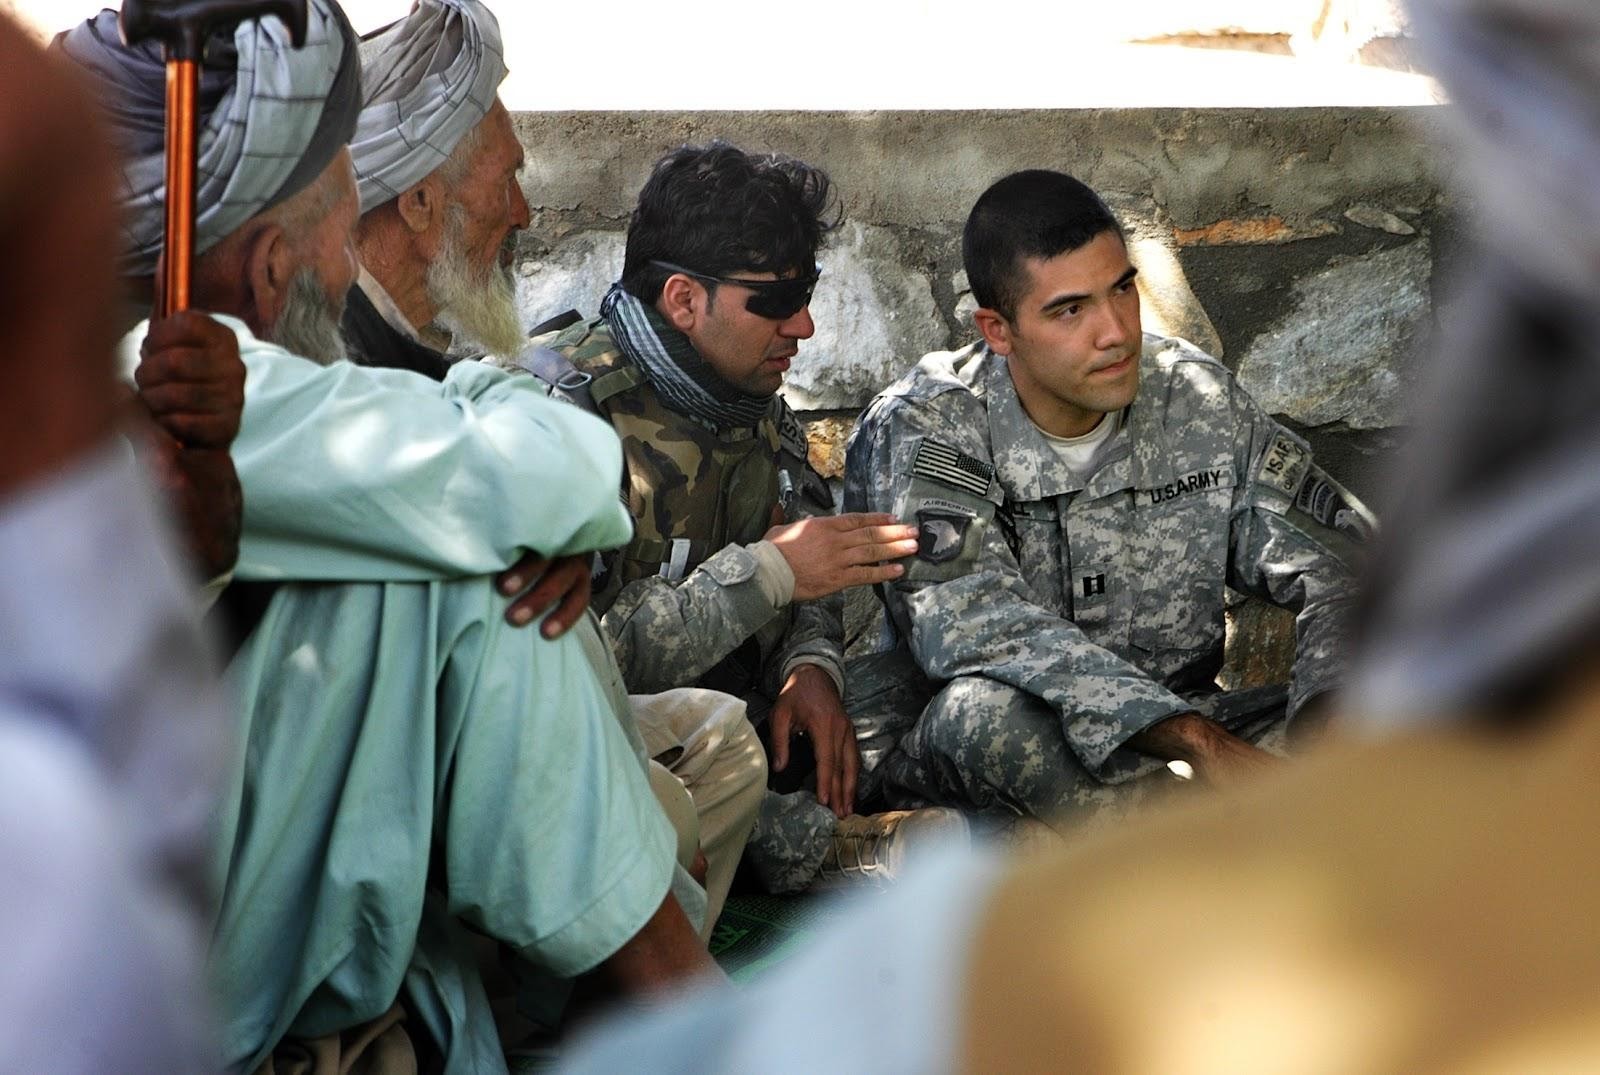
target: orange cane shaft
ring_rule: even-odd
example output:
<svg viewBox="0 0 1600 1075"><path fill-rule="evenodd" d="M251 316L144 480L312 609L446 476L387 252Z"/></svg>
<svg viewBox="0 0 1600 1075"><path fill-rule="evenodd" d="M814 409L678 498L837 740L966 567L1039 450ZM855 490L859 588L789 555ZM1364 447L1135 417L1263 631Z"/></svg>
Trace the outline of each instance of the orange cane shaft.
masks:
<svg viewBox="0 0 1600 1075"><path fill-rule="evenodd" d="M190 307L191 272L194 244L196 165L196 119L198 68L195 60L172 59L166 65L166 183L164 271L161 316L166 317Z"/></svg>

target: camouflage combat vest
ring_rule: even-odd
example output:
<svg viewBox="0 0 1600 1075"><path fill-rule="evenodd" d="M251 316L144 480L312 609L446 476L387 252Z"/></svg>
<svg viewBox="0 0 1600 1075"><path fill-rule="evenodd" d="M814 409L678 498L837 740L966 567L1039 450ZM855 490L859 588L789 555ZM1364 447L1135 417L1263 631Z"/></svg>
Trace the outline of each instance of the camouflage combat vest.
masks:
<svg viewBox="0 0 1600 1075"><path fill-rule="evenodd" d="M717 431L666 406L640 369L621 352L603 321L576 324L543 343L592 379L586 387L596 413L610 422L621 440L623 452L622 498L636 526L630 543L605 557L606 571L596 583L593 605L601 613L609 609L623 587L641 578L660 576L676 581L729 544L755 543L776 521L774 509L794 493L823 482L807 467L804 433L794 415L779 397L757 427Z"/></svg>

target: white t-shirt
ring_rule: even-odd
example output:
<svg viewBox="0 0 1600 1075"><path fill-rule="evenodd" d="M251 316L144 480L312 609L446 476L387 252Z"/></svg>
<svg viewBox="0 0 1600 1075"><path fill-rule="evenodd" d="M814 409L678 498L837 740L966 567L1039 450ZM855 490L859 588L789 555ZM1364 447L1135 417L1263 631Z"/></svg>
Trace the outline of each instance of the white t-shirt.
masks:
<svg viewBox="0 0 1600 1075"><path fill-rule="evenodd" d="M1041 436L1073 474L1081 478L1088 476L1090 465L1103 444L1110 440L1122 425L1124 410L1105 414L1099 423L1087 433L1074 437L1057 437L1041 429L1038 430Z"/></svg>

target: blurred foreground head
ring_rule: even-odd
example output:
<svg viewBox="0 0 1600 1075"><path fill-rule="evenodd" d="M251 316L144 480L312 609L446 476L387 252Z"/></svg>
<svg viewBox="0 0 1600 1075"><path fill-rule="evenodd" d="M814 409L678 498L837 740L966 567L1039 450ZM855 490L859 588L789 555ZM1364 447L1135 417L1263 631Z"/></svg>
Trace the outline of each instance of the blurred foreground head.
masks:
<svg viewBox="0 0 1600 1075"><path fill-rule="evenodd" d="M111 156L81 81L0 12L0 248L7 252L0 265L0 394L0 497L54 470L111 434L116 401L113 356L117 286L115 259L118 237Z"/></svg>
<svg viewBox="0 0 1600 1075"><path fill-rule="evenodd" d="M1600 303L1600 45L1600 9L1589 0L1412 0L1415 28L1454 104L1444 111L1459 179L1476 213L1477 246L1446 310L1430 399L1420 411L1417 445L1386 526L1387 545L1370 588L1363 678L1352 695L1350 711L1380 725L1475 709L1524 711L1600 644L1600 338L1594 326Z"/></svg>

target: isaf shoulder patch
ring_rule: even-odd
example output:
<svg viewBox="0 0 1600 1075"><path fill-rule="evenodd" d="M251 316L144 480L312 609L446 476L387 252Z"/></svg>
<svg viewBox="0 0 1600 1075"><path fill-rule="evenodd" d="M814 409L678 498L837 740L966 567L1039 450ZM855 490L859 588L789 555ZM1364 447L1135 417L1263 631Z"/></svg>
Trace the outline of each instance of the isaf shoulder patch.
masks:
<svg viewBox="0 0 1600 1075"><path fill-rule="evenodd" d="M1308 449L1282 432L1274 436L1257 469L1256 478L1257 483L1275 489L1289 497L1294 498L1309 467L1311 455Z"/></svg>
<svg viewBox="0 0 1600 1075"><path fill-rule="evenodd" d="M989 464L932 439L924 439L919 446L913 464L913 475L987 498L995 476L995 468Z"/></svg>

